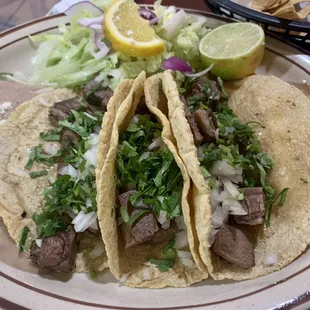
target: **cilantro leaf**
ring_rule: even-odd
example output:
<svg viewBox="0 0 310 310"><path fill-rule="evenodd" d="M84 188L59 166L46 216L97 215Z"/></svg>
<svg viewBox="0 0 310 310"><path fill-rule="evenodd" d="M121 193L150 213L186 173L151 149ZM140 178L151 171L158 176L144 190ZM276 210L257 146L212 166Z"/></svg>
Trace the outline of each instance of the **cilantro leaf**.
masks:
<svg viewBox="0 0 310 310"><path fill-rule="evenodd" d="M174 263L174 261L167 260L155 259L149 259L148 261L153 264L162 272L167 272L173 267Z"/></svg>
<svg viewBox="0 0 310 310"><path fill-rule="evenodd" d="M60 141L61 137L61 135L60 134L50 133L41 132L40 134L40 138L45 141L52 142L56 142Z"/></svg>
<svg viewBox="0 0 310 310"><path fill-rule="evenodd" d="M19 250L20 252L24 252L25 248L25 244L28 236L29 231L29 227L26 226L22 229L19 242Z"/></svg>
<svg viewBox="0 0 310 310"><path fill-rule="evenodd" d="M122 206L120 210L121 217L123 221L123 222L128 223L130 219L127 209L127 208Z"/></svg>
<svg viewBox="0 0 310 310"><path fill-rule="evenodd" d="M40 171L30 172L29 174L31 178L37 178L39 177L48 175L48 171L47 170L44 170Z"/></svg>

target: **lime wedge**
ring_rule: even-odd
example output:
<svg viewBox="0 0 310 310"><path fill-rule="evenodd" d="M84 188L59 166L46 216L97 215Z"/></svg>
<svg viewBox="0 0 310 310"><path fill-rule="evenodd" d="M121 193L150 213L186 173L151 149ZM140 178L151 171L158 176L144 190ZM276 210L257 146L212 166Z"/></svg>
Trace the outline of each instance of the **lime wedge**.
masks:
<svg viewBox="0 0 310 310"><path fill-rule="evenodd" d="M250 23L230 23L217 28L208 33L200 42L199 48L203 64L207 67L214 63L214 68L210 71L215 75L227 80L236 80L252 74L262 61L265 48L265 35L263 29L258 25Z"/></svg>

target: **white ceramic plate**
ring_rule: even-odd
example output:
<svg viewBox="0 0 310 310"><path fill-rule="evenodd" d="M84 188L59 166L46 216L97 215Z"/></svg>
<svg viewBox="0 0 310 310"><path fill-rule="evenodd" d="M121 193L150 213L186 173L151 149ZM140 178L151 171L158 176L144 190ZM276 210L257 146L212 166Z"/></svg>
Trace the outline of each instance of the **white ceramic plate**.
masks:
<svg viewBox="0 0 310 310"><path fill-rule="evenodd" d="M219 310L224 309L291 309L296 306L300 309L308 309L310 298L310 250L281 271L253 280L240 282L226 281L217 282L209 280L185 289L175 289L169 288L160 290L134 289L126 287L116 281L109 272L105 272L95 281L91 280L86 274L75 274L71 277L64 278L59 275L39 275L37 269L30 265L27 258L18 254L16 246L10 239L1 221L0 224L0 298L0 305L13 309L18 309L18 305L32 309L66 309L70 310L103 308L108 309L182 309L203 308ZM57 27L59 23L68 21L65 16L60 15L43 18L33 21L10 30L0 35L0 72L7 72L21 71L29 75L31 69L30 60L35 53L35 49L29 43L27 36L47 32L57 32ZM266 54L262 65L258 68L257 74L274 75L300 88L309 96L310 92L310 57L303 55L296 49L272 38L268 38ZM214 27L229 21L224 18L200 12L208 17L210 27Z"/></svg>

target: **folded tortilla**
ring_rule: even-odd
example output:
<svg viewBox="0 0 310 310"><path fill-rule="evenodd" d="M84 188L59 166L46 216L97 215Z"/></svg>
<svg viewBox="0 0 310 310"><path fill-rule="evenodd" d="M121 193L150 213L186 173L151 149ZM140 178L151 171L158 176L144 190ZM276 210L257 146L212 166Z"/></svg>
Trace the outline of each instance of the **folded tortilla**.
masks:
<svg viewBox="0 0 310 310"><path fill-rule="evenodd" d="M28 159L30 149L35 146L41 143L39 133L53 129L48 118L49 110L55 103L69 99L77 96L72 91L64 89L60 89L39 95L21 104L11 113L6 121L2 121L0 127L0 217L2 217L10 236L18 245L21 232L24 226L28 226L30 230L28 236L29 241L37 238L36 225L32 218L33 214L41 211L44 207L44 199L42 193L49 185L49 176L56 176L56 165L49 168L50 175L37 178L30 178L29 173L24 167ZM86 231L80 234L80 243L78 247L78 251L75 270L78 272L84 272L94 269L100 271L108 267L107 262L107 257L105 253L94 259L91 259L83 254L84 249L91 249L101 244L103 245L102 239ZM35 171L45 170L46 166L34 162L33 169Z"/></svg>
<svg viewBox="0 0 310 310"><path fill-rule="evenodd" d="M126 250L118 227L116 213L113 211L116 200L116 156L120 133L122 130L126 129L134 115L143 93L144 84L145 82L145 93L146 105L150 112L155 115L163 127L162 132L162 137L163 141L172 153L181 171L184 181L182 195L182 209L186 224L188 228L188 237L191 244L191 249L194 247L195 241L190 222L189 194L190 182L189 177L176 149L175 142L167 117L167 102L161 88L161 74L153 76L145 81L146 77L143 71L134 82L133 86L129 94L125 100L120 106L116 114L108 150L103 166L97 186L98 190L98 216L101 229L107 252L110 270L115 277L123 282L128 286L146 288L162 288L167 286L178 287L186 287L207 277L207 273L202 273L196 266L189 268L182 264L179 258L169 272L160 272L157 267L148 262L147 258L155 256L162 251L163 244L155 245L143 244ZM194 259L200 264L202 269L205 267L197 254L193 252ZM108 122L108 119L102 122Z"/></svg>
<svg viewBox="0 0 310 310"><path fill-rule="evenodd" d="M185 117L184 105L180 100L178 89L171 73L166 71L163 78L163 88L168 101L169 117L180 155L188 171L193 183L194 218L199 241L199 253L211 276L217 280L226 279L243 280L259 277L278 270L289 264L306 250L310 242L309 184L301 180L309 180L310 170L310 144L309 140L310 130L308 117L310 113L310 103L306 96L296 88L272 76L253 76L246 78L235 84L229 99L229 105L237 116L245 123L254 121L264 126L252 124L252 128L257 132L257 136L261 143L262 151L268 152L274 160L275 165L268 177L271 186L279 192L288 186L289 190L284 206L273 211L269 228L261 227L256 229L257 241L255 252L255 266L249 269L242 269L220 258L210 250L209 236L211 229L211 218L210 191L201 173L196 146L188 123ZM271 254L278 258L275 264L269 265L264 264L264 258Z"/></svg>

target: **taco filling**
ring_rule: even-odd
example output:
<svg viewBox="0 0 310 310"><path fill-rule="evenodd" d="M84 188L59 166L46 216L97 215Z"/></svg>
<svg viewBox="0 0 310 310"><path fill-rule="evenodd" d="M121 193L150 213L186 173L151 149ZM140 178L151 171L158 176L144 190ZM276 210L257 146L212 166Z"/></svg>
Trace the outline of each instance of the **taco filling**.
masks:
<svg viewBox="0 0 310 310"><path fill-rule="evenodd" d="M255 226L265 223L268 228L270 224L270 216L273 205L278 201L278 206L283 206L288 189L287 187L279 194L271 187L266 179L267 174L274 164L272 158L266 153L261 151L260 145L252 128L247 124L242 123L234 114L227 104L227 97L221 80L212 80L206 77L192 79L186 78L181 88L183 93L179 96L184 105L185 115L190 127L198 153L202 173L211 191L210 200L212 212L212 229L209 240L213 252L233 264L242 268L252 268L255 264L254 248L256 240L252 232Z"/></svg>
<svg viewBox="0 0 310 310"><path fill-rule="evenodd" d="M172 154L162 140L161 133L162 127L153 115L143 113L144 105L140 103L140 109L134 117L126 130L122 132L117 152L117 211L119 215L119 223L124 244L126 249L135 247L144 243L148 243L152 245L166 243L161 257L154 258L150 257L149 261L158 266L159 270L166 271L173 266L176 256L176 251L188 246L187 237L182 216L181 199L183 180L181 172Z"/></svg>
<svg viewBox="0 0 310 310"><path fill-rule="evenodd" d="M20 250L23 251L30 248L30 257L33 263L60 272L70 272L74 270L80 234L86 231L101 239L100 231L97 224L96 184L95 179L96 155L100 130L103 117L103 106L90 106L82 97L76 97L65 101L55 103L49 110L49 121L55 128L48 132L40 132L42 143L31 149L25 168L30 170L35 162L47 165L45 170L28 172L31 178L38 178L49 174L50 186L43 192L44 200L44 206L41 212L34 213L32 218L37 228L37 239L31 241L27 240L28 227L24 227L20 242ZM93 247L86 248L84 254L94 259L102 255L105 251L103 244ZM57 172L53 175L49 173L49 167L57 164Z"/></svg>

